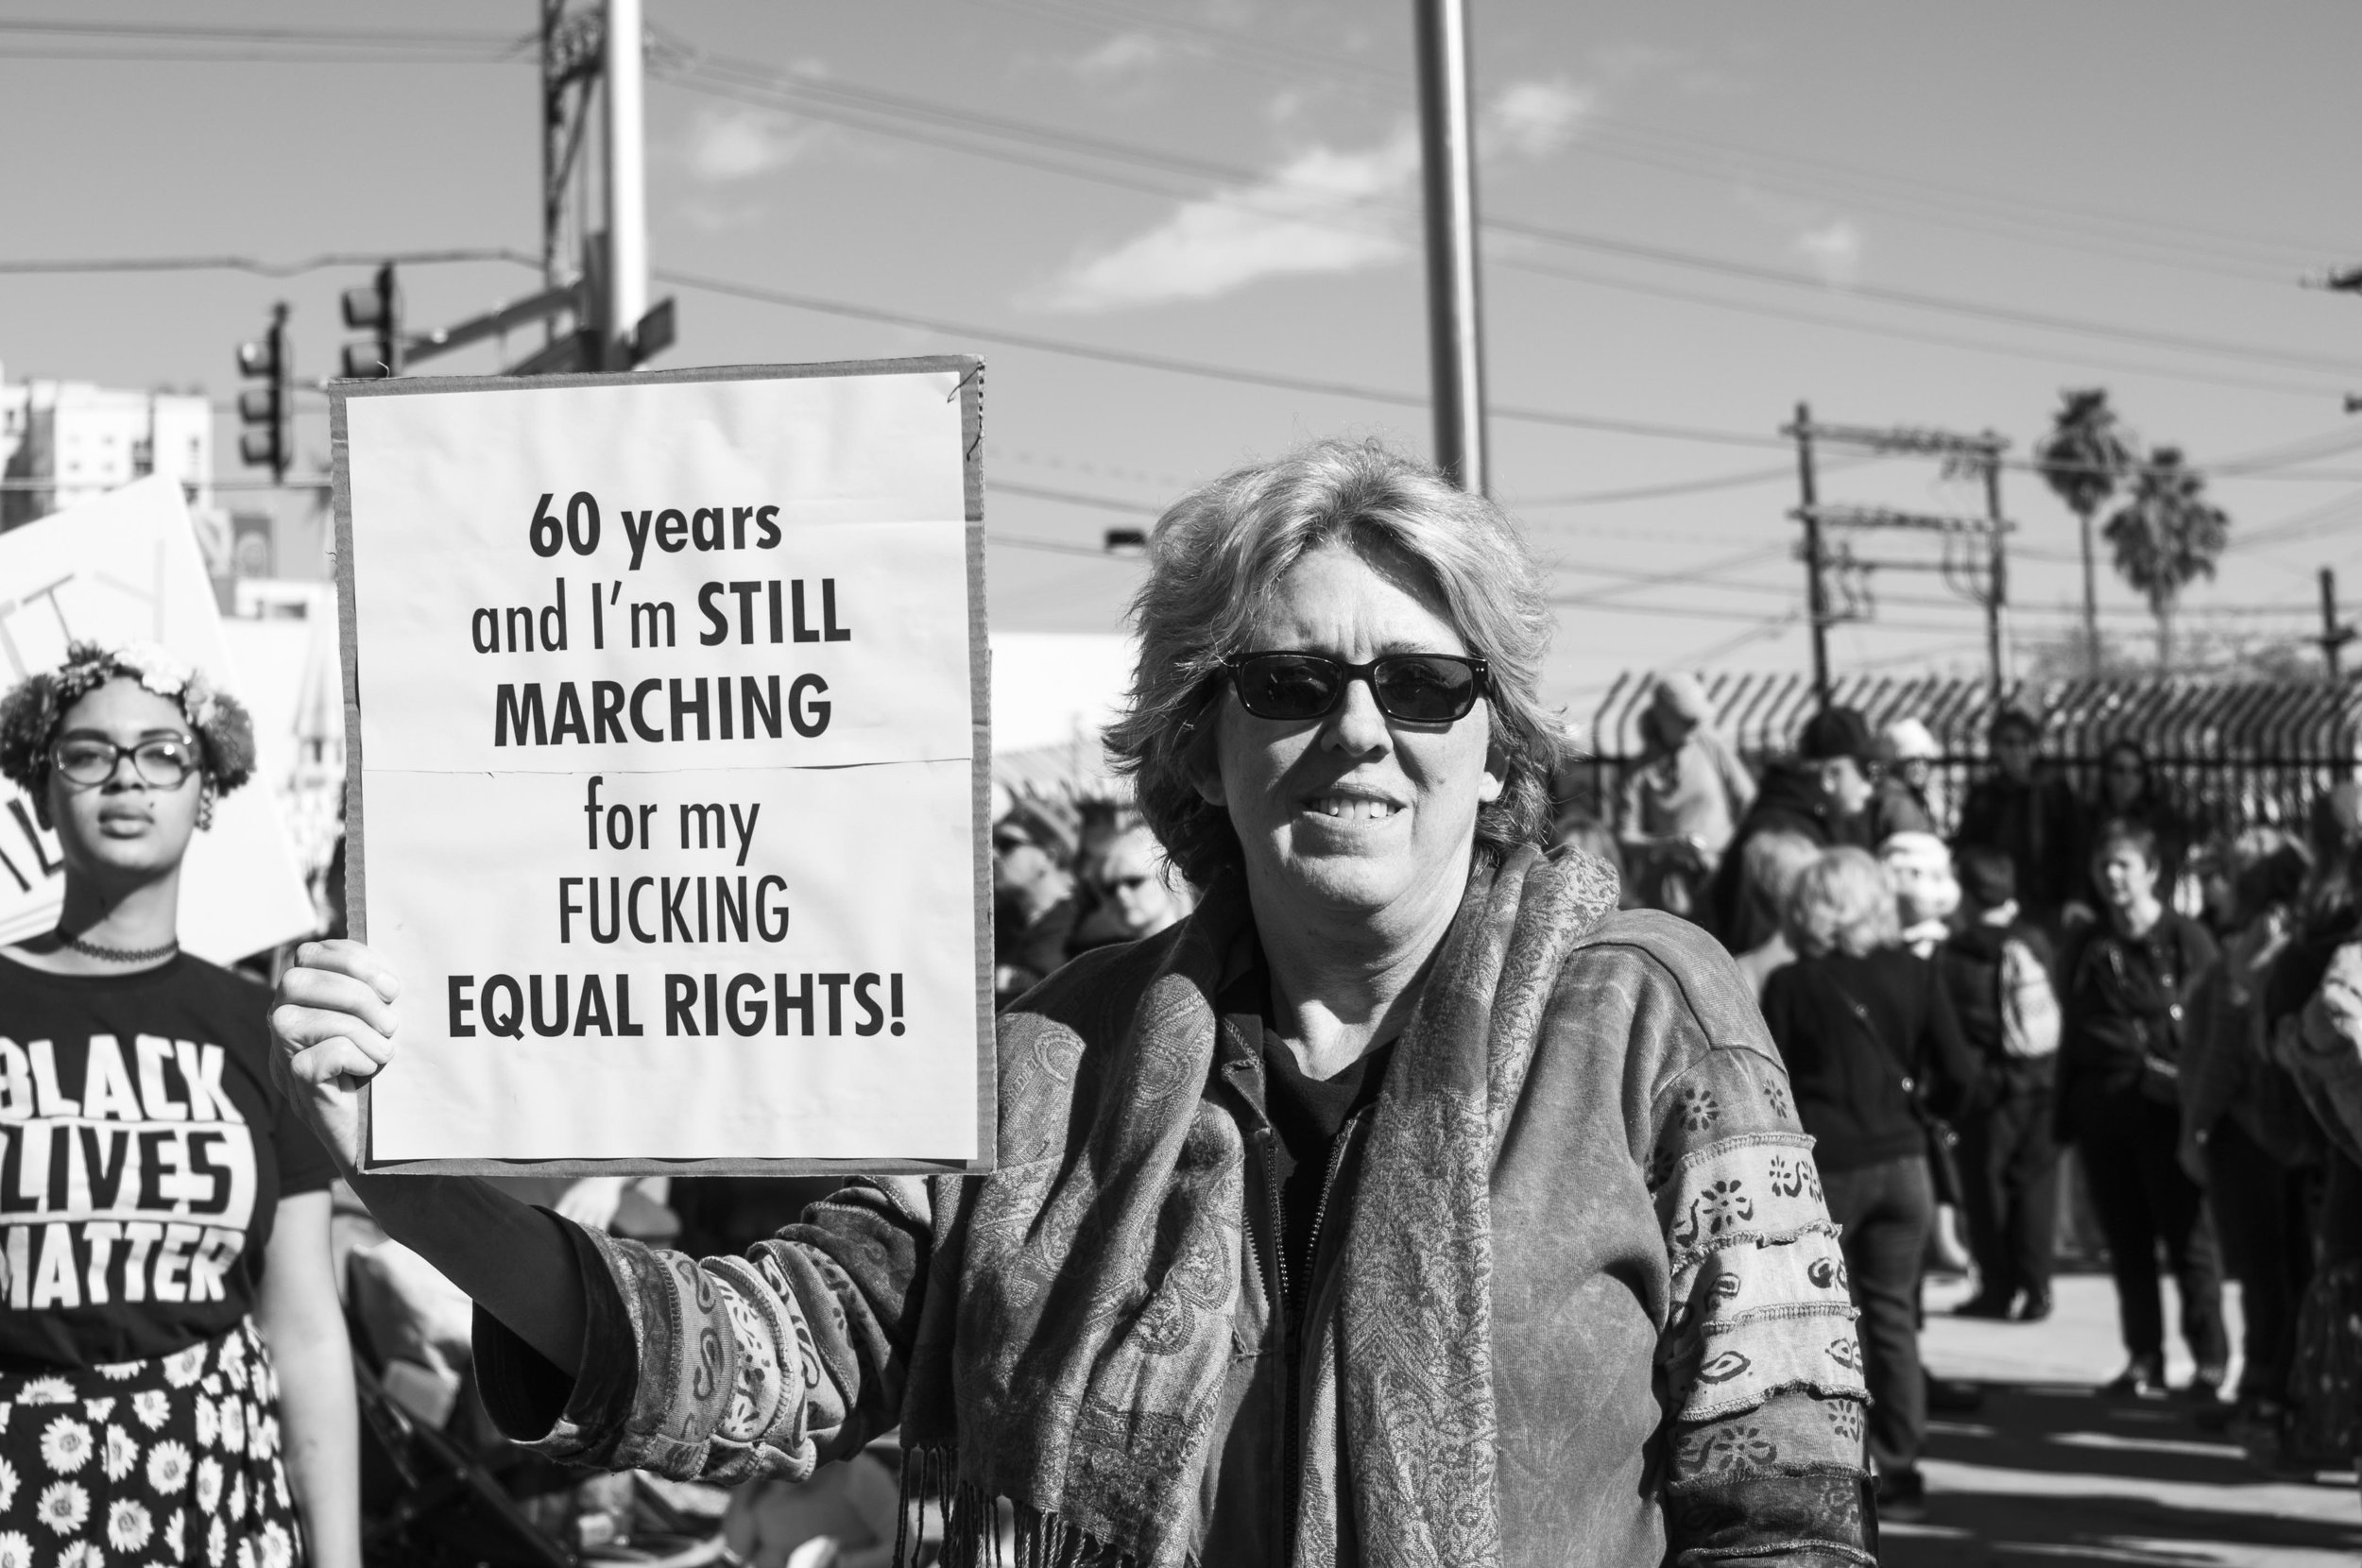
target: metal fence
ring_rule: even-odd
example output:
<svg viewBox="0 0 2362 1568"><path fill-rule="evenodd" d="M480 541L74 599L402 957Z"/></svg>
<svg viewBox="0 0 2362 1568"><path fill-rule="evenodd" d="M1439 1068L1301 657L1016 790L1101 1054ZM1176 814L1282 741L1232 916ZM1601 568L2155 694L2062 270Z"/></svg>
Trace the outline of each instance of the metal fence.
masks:
<svg viewBox="0 0 2362 1568"><path fill-rule="evenodd" d="M2362 687L2353 681L2311 683L2098 680L2016 685L2004 700L2044 721L2043 764L2062 772L2088 799L2097 796L2097 765L2108 747L2121 739L2139 741L2159 775L2197 823L2213 831L2268 825L2302 830L2322 791L2353 775L2362 755ZM1874 730L1898 717L1915 717L1931 731L1943 754L1935 767L1930 801L1948 828L1971 782L1988 771L1987 733L1994 709L1983 680L1858 675L1832 683L1832 702L1860 710ZM1722 734L1753 766L1793 750L1797 733L1815 709L1810 679L1793 674L1727 673L1700 676ZM1586 757L1567 782L1612 823L1626 775L1644 750L1640 723L1655 681L1650 673L1629 673L1617 680L1593 714Z"/></svg>

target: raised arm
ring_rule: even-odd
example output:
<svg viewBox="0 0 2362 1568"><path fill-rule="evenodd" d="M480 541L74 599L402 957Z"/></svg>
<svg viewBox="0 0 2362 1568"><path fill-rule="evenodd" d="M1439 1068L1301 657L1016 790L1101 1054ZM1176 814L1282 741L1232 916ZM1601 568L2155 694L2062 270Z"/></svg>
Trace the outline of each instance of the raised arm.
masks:
<svg viewBox="0 0 2362 1568"><path fill-rule="evenodd" d="M2283 1059L2295 1076L2307 1103L2334 1142L2351 1158L2362 1152L2362 944L2347 944L2337 949L2319 988L2306 1002L2293 1028L2286 1031Z"/></svg>
<svg viewBox="0 0 2362 1568"><path fill-rule="evenodd" d="M730 1483L762 1473L798 1478L896 1423L936 1241L935 1192L915 1178L855 1182L745 1257L700 1260L615 1238L524 1205L476 1179L362 1174L359 1086L394 1057L396 980L362 945L307 944L284 980L273 1016L290 1092L387 1232L418 1251L477 1302L476 1365L488 1407L506 1435L562 1459Z"/></svg>

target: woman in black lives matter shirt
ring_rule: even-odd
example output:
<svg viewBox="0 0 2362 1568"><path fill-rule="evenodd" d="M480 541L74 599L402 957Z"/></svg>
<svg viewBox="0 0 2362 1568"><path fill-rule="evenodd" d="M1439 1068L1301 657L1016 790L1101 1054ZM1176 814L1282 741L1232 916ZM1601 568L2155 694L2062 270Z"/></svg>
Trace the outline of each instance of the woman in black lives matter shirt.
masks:
<svg viewBox="0 0 2362 1568"><path fill-rule="evenodd" d="M0 772L25 791L58 839L65 872L62 913L52 933L0 951L0 1565L155 1561L260 1568L359 1564L357 1441L351 1366L328 1256L330 1161L268 1082L265 993L258 984L180 952L175 931L180 864L194 832L252 771L252 729L245 710L163 650L73 644L60 669L27 678L0 699Z"/></svg>

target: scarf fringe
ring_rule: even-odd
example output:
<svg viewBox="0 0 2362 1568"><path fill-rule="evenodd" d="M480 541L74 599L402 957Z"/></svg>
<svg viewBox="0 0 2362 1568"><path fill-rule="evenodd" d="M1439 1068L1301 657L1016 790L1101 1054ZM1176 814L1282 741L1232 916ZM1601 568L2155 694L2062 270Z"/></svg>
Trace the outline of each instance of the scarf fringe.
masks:
<svg viewBox="0 0 2362 1568"><path fill-rule="evenodd" d="M915 1568L931 1508L942 1525L941 1568L1143 1568L1138 1559L1093 1536L1061 1515L986 1494L981 1487L957 1480L954 1455L946 1447L906 1451L901 1474L898 1529L894 1557L895 1568ZM1193 1558L1187 1568L1199 1568Z"/></svg>

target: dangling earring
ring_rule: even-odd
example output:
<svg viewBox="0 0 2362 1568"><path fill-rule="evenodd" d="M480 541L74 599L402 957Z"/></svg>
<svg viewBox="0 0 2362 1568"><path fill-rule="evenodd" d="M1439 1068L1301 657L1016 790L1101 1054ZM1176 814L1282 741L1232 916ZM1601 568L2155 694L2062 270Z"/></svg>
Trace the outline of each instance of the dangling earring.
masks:
<svg viewBox="0 0 2362 1568"><path fill-rule="evenodd" d="M199 830L209 830L213 824L215 792L209 779L201 788L200 798L196 816L196 827Z"/></svg>

